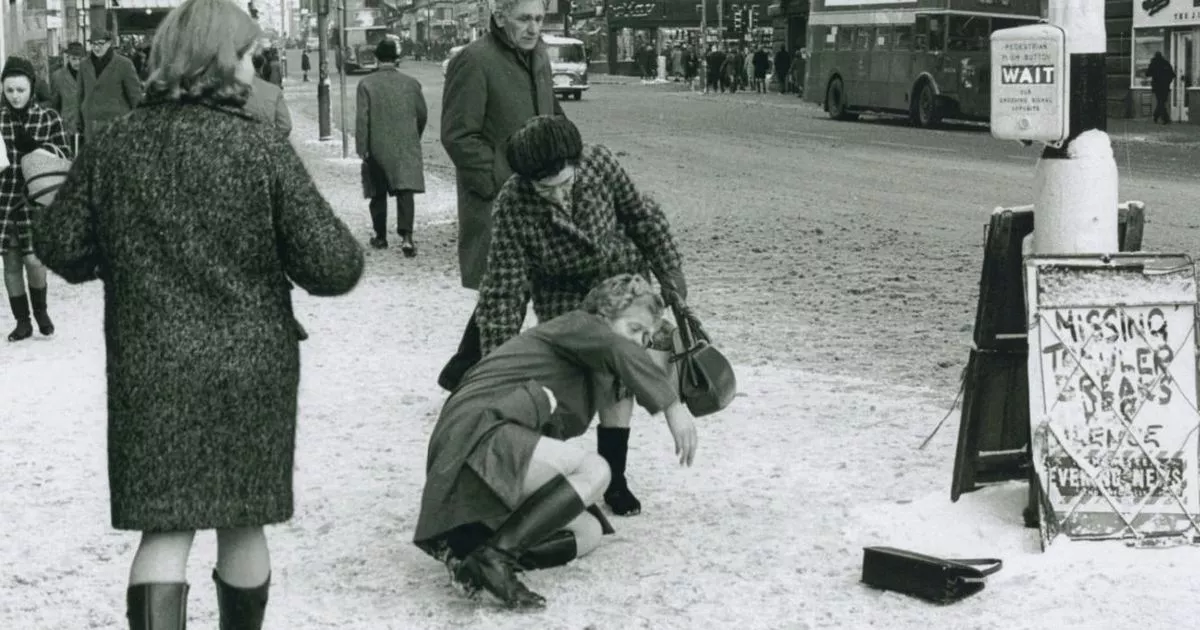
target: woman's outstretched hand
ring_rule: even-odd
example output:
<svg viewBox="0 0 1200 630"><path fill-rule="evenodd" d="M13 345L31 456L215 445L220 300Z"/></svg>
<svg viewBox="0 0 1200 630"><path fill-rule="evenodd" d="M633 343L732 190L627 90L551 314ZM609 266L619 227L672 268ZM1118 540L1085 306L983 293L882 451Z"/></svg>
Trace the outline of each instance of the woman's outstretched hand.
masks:
<svg viewBox="0 0 1200 630"><path fill-rule="evenodd" d="M676 402L666 409L665 413L668 425L675 442L675 452L680 458L680 464L691 467L698 445L698 437L694 419L692 415L683 404Z"/></svg>

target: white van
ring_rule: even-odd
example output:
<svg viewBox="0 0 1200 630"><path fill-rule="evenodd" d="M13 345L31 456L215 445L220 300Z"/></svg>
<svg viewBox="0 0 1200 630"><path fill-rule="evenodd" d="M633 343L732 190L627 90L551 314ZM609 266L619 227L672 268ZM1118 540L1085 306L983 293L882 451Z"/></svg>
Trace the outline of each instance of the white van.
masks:
<svg viewBox="0 0 1200 630"><path fill-rule="evenodd" d="M552 34L544 33L542 37L551 62L555 94L576 100L581 100L583 92L589 89L588 78L588 61L584 44L581 40ZM454 46L442 64L443 76L451 59L466 46Z"/></svg>

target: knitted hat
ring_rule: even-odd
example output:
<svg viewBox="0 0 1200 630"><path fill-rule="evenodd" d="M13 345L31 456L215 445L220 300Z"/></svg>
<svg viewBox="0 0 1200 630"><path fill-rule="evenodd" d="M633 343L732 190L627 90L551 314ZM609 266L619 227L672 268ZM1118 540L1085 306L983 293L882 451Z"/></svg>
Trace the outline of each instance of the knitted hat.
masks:
<svg viewBox="0 0 1200 630"><path fill-rule="evenodd" d="M507 143L506 157L512 171L522 177L531 180L540 179L558 174L568 163L577 161L582 153L582 140L578 128L564 116L540 115L532 118L510 136Z"/></svg>
<svg viewBox="0 0 1200 630"><path fill-rule="evenodd" d="M5 63L2 72L0 72L0 82L12 76L24 76L28 78L32 84L36 78L36 72L31 62L24 58L15 55L9 57Z"/></svg>
<svg viewBox="0 0 1200 630"><path fill-rule="evenodd" d="M65 53L66 55L71 56L82 57L86 55L86 51L82 43L78 42L70 42L67 47Z"/></svg>

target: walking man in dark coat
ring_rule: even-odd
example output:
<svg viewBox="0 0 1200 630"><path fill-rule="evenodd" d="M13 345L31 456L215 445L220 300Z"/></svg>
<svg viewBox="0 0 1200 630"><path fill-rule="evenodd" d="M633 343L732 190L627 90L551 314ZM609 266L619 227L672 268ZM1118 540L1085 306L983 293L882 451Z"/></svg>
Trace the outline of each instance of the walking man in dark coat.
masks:
<svg viewBox="0 0 1200 630"><path fill-rule="evenodd" d="M486 267L491 233L491 204L498 190L511 174L505 155L505 142L509 135L535 115L562 114L562 109L555 95L549 57L541 37L541 30L546 11L544 0L497 0L490 21L489 32L463 49L448 64L444 87L441 126L441 142L455 165L458 196L458 253L463 287L477 290ZM479 329L472 313L458 349L439 376L438 383L445 389L453 391L465 373L481 357Z"/></svg>
<svg viewBox="0 0 1200 630"><path fill-rule="evenodd" d="M1155 53L1148 67L1147 74L1151 81L1151 89L1155 99L1154 123L1170 124L1171 120L1168 105L1172 85L1176 77L1176 72L1160 51Z"/></svg>
<svg viewBox="0 0 1200 630"><path fill-rule="evenodd" d="M142 85L132 61L116 52L112 46L111 36L104 30L93 31L91 39L91 53L80 65L80 87L79 120L85 142L111 121L132 111L142 100Z"/></svg>
<svg viewBox="0 0 1200 630"><path fill-rule="evenodd" d="M50 78L50 107L60 113L68 139L73 148L77 149L77 135L80 129L80 109L79 76L80 65L87 52L80 42L71 42L67 47L63 66L54 71Z"/></svg>
<svg viewBox="0 0 1200 630"><path fill-rule="evenodd" d="M788 93L790 89L791 67L791 54L787 51L786 46L781 46L774 59L774 75L777 79L780 93L784 94Z"/></svg>
<svg viewBox="0 0 1200 630"><path fill-rule="evenodd" d="M425 191L421 139L427 123L427 107L420 83L414 78L398 70L399 44L391 39L383 39L376 45L375 52L379 68L359 82L356 98L356 151L363 161L362 170L364 195L368 200L375 235L369 243L376 249L387 249L387 201L389 195L396 197L397 213L397 229L404 255L411 258L417 254L413 238L414 218L414 195Z"/></svg>

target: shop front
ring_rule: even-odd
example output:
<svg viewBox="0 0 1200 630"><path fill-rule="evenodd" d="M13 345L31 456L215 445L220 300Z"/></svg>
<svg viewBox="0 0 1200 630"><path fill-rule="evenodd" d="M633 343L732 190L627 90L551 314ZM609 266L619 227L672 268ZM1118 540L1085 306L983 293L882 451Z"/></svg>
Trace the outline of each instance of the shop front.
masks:
<svg viewBox="0 0 1200 630"><path fill-rule="evenodd" d="M1194 0L1133 0L1133 44L1131 68L1131 84L1134 100L1134 115L1140 118L1153 116L1154 103L1148 71L1149 65L1156 53L1162 53L1175 71L1176 77L1167 103L1172 121L1200 124L1200 5Z"/></svg>

